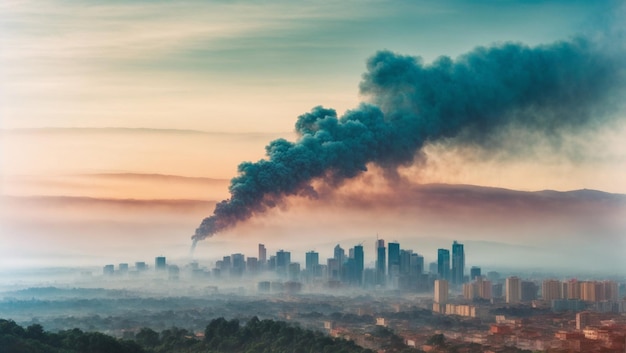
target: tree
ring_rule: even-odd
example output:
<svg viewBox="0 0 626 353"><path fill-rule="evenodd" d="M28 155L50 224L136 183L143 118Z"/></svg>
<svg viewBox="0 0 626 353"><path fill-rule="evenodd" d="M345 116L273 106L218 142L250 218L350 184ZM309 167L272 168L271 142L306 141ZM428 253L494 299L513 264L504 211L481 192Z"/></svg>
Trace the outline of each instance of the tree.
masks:
<svg viewBox="0 0 626 353"><path fill-rule="evenodd" d="M45 334L43 328L40 324L34 324L29 326L28 326L26 330L25 335L26 338L40 341L44 341L45 339Z"/></svg>
<svg viewBox="0 0 626 353"><path fill-rule="evenodd" d="M135 340L141 345L146 347L153 348L160 344L159 334L155 331L149 328L142 328L135 336Z"/></svg>

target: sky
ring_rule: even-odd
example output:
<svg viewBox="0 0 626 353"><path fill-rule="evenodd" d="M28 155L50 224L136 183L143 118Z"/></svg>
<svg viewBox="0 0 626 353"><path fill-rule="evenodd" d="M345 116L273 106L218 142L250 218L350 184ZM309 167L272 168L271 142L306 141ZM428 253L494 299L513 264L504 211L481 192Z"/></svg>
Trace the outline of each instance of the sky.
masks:
<svg viewBox="0 0 626 353"><path fill-rule="evenodd" d="M426 67L445 55L454 60L477 48L515 43L533 48L582 36L597 44L601 51L619 58L624 51L624 38L618 20L625 12L619 2L559 1L216 1L212 2L116 1L8 1L0 3L0 156L2 205L0 263L3 267L89 265L146 260L161 254L184 258L188 252L190 237L202 219L212 213L215 203L229 197L229 180L238 175L238 164L265 158L265 145L279 138L295 141L300 137L293 127L298 117L319 105L336 110L339 116L363 102L379 103L363 89L368 60L382 50L420 58ZM377 236L406 244L432 261L437 247L449 247L454 238L467 243L468 262L495 266L505 259L495 253L518 254L514 265L524 264L524 255L569 243L557 256L548 251L537 263L582 270L600 270L626 267L618 252L612 251L604 262L579 264L570 258L589 249L623 248L626 229L624 203L578 196L571 203L495 192L420 188L432 184L474 185L529 192L590 189L626 195L626 108L606 103L612 108L594 112L607 118L569 134L556 131L557 139L510 129L508 143L490 146L483 140L464 144L441 140L427 142L412 161L397 169L402 181L388 179L388 170L369 164L366 172L335 187L319 182L318 190L331 189L316 199L286 197L275 207L200 243L195 256L202 261L241 251L254 257L257 243L266 243L270 252L282 248L301 253L316 247L323 259L339 239L346 248L361 242L372 243ZM612 104L621 100L624 84L610 91Z"/></svg>

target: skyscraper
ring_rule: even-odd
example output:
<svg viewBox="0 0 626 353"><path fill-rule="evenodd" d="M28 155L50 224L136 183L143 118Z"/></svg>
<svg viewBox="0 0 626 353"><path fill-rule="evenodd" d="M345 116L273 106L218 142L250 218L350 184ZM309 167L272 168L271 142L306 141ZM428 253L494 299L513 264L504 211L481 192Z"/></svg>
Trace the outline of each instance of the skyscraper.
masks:
<svg viewBox="0 0 626 353"><path fill-rule="evenodd" d="M339 280L340 278L340 266L338 262L335 258L328 258L327 261L327 271L328 271L327 275L329 280Z"/></svg>
<svg viewBox="0 0 626 353"><path fill-rule="evenodd" d="M619 297L619 288L616 281L604 281L603 284L604 286L605 300L613 301L617 301Z"/></svg>
<svg viewBox="0 0 626 353"><path fill-rule="evenodd" d="M560 281L556 280L544 280L542 284L542 296L543 300L548 301L559 299L563 297L562 289L562 285Z"/></svg>
<svg viewBox="0 0 626 353"><path fill-rule="evenodd" d="M262 265L265 264L265 263L267 259L266 255L267 255L266 249L264 245L265 244L258 244L258 260Z"/></svg>
<svg viewBox="0 0 626 353"><path fill-rule="evenodd" d="M145 271L147 268L147 266L145 262L138 261L140 262L135 262L135 269L138 271Z"/></svg>
<svg viewBox="0 0 626 353"><path fill-rule="evenodd" d="M397 276L399 274L400 258L400 247L399 243L395 242L389 242L388 245L388 273L389 277Z"/></svg>
<svg viewBox="0 0 626 353"><path fill-rule="evenodd" d="M103 275L113 275L114 273L114 265L112 264L108 264L103 267Z"/></svg>
<svg viewBox="0 0 626 353"><path fill-rule="evenodd" d="M306 253L306 262L305 260L306 267L306 271L312 274L315 273L316 270L319 265L319 254L314 251L310 251Z"/></svg>
<svg viewBox="0 0 626 353"><path fill-rule="evenodd" d="M478 277L481 276L481 269L480 267L472 266L470 270L470 280L475 280L477 276Z"/></svg>
<svg viewBox="0 0 626 353"><path fill-rule="evenodd" d="M402 249L401 251L400 249L400 263L399 270L400 274L404 275L408 275L411 271L411 260L412 250L406 250Z"/></svg>
<svg viewBox="0 0 626 353"><path fill-rule="evenodd" d="M338 262L339 266L344 265L342 264L346 261L345 250L338 244L337 244L334 249L334 259Z"/></svg>
<svg viewBox="0 0 626 353"><path fill-rule="evenodd" d="M355 266L354 279L353 277L354 282L360 285L362 284L364 267L364 255L363 246L361 245L357 245L353 248L354 250L354 256Z"/></svg>
<svg viewBox="0 0 626 353"><path fill-rule="evenodd" d="M440 279L448 280L450 277L450 254L449 250L445 249L438 249L438 259L437 263L438 273Z"/></svg>
<svg viewBox="0 0 626 353"><path fill-rule="evenodd" d="M334 258L335 262L338 269L337 272L337 279L341 280L345 278L345 276L344 269L345 271L344 264L346 263L346 259L345 250L338 244L337 244L334 249Z"/></svg>
<svg viewBox="0 0 626 353"><path fill-rule="evenodd" d="M412 253L410 263L411 261L410 270L410 274L415 275L421 275L424 271L424 258L420 255L416 253Z"/></svg>
<svg viewBox="0 0 626 353"><path fill-rule="evenodd" d="M434 285L434 294L433 311L440 313L445 313L446 309L446 304L448 300L448 281L440 279L439 280L435 280Z"/></svg>
<svg viewBox="0 0 626 353"><path fill-rule="evenodd" d="M158 271L162 271L166 270L167 267L166 262L166 258L162 256L160 256L155 258L155 269Z"/></svg>
<svg viewBox="0 0 626 353"><path fill-rule="evenodd" d="M440 304L445 304L448 300L448 282L445 280L435 280L434 285L434 302Z"/></svg>
<svg viewBox="0 0 626 353"><path fill-rule="evenodd" d="M526 302L531 301L537 299L537 295L538 287L534 282L530 281L521 281L521 293L520 300Z"/></svg>
<svg viewBox="0 0 626 353"><path fill-rule="evenodd" d="M506 278L505 283L505 293L506 303L519 303L521 299L521 282L520 278L514 276Z"/></svg>
<svg viewBox="0 0 626 353"><path fill-rule="evenodd" d="M477 276L479 277L476 277L475 281L477 285L478 293L478 297L489 300L492 299L492 285L491 281L487 280L482 276Z"/></svg>
<svg viewBox="0 0 626 353"><path fill-rule="evenodd" d="M464 246L456 241L454 241L452 247L452 270L451 277L453 284L458 285L464 283L464 269L465 265Z"/></svg>
<svg viewBox="0 0 626 353"><path fill-rule="evenodd" d="M281 275L286 275L290 262L291 264L290 257L290 252L287 252L281 249L276 254L276 272Z"/></svg>
<svg viewBox="0 0 626 353"><path fill-rule="evenodd" d="M231 275L237 276L241 276L245 271L245 267L246 263L244 254L237 253L239 254L232 254L231 256L232 264L231 271Z"/></svg>
<svg viewBox="0 0 626 353"><path fill-rule="evenodd" d="M385 285L386 267L386 257L385 250L386 252L385 244L383 239L377 239L375 246L376 250L377 257L376 264L376 283L379 285Z"/></svg>

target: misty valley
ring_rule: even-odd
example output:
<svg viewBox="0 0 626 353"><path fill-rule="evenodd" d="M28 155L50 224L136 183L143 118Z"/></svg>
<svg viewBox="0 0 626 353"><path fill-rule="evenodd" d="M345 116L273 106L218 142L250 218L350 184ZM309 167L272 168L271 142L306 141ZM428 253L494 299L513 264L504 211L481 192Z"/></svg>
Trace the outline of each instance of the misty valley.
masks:
<svg viewBox="0 0 626 353"><path fill-rule="evenodd" d="M394 287L393 280L386 286L364 286L306 276L304 269L296 281L280 275L280 268L251 273L239 273L234 267L218 276L216 271L211 275L195 262L180 269L175 265L167 265L175 271L158 271L160 257L156 257L155 267L138 272L115 269L104 266L101 273L93 273L94 268L22 270L19 276L5 276L0 289L0 352L14 353L65 352L251 352L486 352L570 352L563 348L569 341L558 338L559 332L565 332L581 320L580 311L589 315L588 322L623 327L624 315L611 313L603 302L578 301L581 307L573 310L561 309L548 301L553 280L543 280L541 297L537 296L538 286L534 283L534 299L529 301L527 285L538 281L520 281L525 286L521 296L515 303L509 296L512 284L519 277L498 278L499 274L492 271L485 277L478 275L480 268L472 267L473 281L447 288L447 281L434 280L425 291L415 287ZM626 288L621 280L613 289L620 298L624 296ZM587 283L609 285L617 281L578 281L582 287ZM472 288L489 284L489 292ZM422 279L435 279L437 274L423 274ZM444 292L439 291L443 283L446 287ZM501 292L506 281L506 293Z"/></svg>

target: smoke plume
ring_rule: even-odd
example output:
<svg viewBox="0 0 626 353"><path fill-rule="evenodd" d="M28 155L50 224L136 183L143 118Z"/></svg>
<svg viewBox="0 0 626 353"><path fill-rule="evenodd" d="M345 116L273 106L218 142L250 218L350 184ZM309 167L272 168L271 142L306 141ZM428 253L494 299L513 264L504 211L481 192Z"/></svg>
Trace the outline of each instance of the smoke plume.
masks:
<svg viewBox="0 0 626 353"><path fill-rule="evenodd" d="M312 181L333 185L363 173L370 162L392 172L401 166L410 165L425 143L454 139L455 143L482 146L487 149L497 140L507 135L499 133L507 129L522 129L550 139L565 133L585 132L608 122L617 106L619 97L624 87L624 62L622 54L606 50L584 37L536 47L510 43L478 48L454 60L443 56L431 64L423 64L420 58L382 51L370 58L360 88L369 101L339 117L335 110L319 107L298 117L295 126L298 137L295 142L280 139L270 142L266 149L267 158L254 163L245 161L239 165L238 176L232 179L229 189L231 197L217 204L213 215L204 219L192 237L195 243L277 205L283 197L290 195L315 195Z"/></svg>

